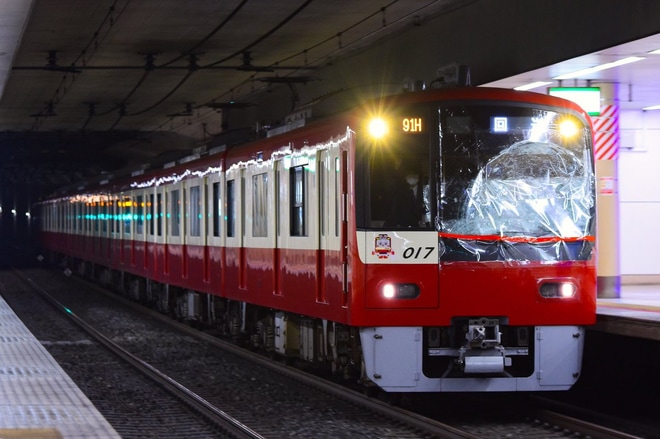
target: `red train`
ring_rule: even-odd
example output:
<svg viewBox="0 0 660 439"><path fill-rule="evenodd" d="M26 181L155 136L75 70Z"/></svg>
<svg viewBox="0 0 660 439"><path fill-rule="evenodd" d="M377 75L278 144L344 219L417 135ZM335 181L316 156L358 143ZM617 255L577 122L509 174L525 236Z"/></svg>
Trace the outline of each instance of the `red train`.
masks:
<svg viewBox="0 0 660 439"><path fill-rule="evenodd" d="M542 94L465 86L405 93L380 99L335 116L262 139L123 180L107 181L40 202L41 244L52 255L64 256L78 271L185 320L210 325L261 348L304 361L391 392L568 390L579 378L586 325L595 323L595 192L591 121L584 111L570 102Z"/></svg>

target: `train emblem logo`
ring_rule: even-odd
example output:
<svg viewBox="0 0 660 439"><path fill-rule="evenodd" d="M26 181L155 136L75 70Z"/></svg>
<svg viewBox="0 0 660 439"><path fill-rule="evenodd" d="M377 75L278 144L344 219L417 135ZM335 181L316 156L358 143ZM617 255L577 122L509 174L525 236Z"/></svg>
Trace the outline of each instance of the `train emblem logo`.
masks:
<svg viewBox="0 0 660 439"><path fill-rule="evenodd" d="M374 251L372 251L372 255L377 255L378 259L388 259L390 255L394 255L391 245L391 238L386 234L378 234L375 239L374 246Z"/></svg>

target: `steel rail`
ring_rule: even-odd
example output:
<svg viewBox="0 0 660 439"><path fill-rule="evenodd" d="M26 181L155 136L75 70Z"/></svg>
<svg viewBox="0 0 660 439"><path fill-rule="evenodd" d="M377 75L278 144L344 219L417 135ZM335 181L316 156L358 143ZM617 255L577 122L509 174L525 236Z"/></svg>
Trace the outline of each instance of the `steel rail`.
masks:
<svg viewBox="0 0 660 439"><path fill-rule="evenodd" d="M16 274L53 306L67 316L75 323L105 347L164 388L176 397L183 401L205 416L213 423L223 430L239 439L264 439L264 437L228 414L214 406L201 397L162 372L140 359L112 341L76 315L73 311L56 300L35 282L17 270L13 270Z"/></svg>

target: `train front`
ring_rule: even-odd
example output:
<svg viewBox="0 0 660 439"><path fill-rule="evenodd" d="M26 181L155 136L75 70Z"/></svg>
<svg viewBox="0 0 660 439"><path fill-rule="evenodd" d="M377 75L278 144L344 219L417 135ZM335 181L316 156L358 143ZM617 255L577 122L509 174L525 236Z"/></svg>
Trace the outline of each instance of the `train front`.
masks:
<svg viewBox="0 0 660 439"><path fill-rule="evenodd" d="M595 190L591 126L588 116L573 103L538 94L479 88L416 93L383 104L366 118L357 136L355 197L358 253L355 268L353 315L359 329L367 379L390 392L567 390L580 376L586 325L595 323L596 295L595 250Z"/></svg>

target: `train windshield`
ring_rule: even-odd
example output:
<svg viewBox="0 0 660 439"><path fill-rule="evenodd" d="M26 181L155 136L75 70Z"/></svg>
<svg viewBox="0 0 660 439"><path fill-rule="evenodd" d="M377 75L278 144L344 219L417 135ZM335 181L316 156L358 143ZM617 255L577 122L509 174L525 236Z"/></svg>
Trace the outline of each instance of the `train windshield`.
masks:
<svg viewBox="0 0 660 439"><path fill-rule="evenodd" d="M591 135L588 123L576 115L553 108L534 107L518 103L443 104L427 112L420 110L408 112L426 123L432 121L433 128L414 133L402 131L394 135L386 157L372 154L369 167L370 183L370 228L436 230L450 242L448 258L452 254L460 259L483 258L489 251L479 247L485 242L497 242L495 253L501 253L501 242L529 244L567 242L593 235L595 201ZM582 246L576 252L591 252Z"/></svg>

